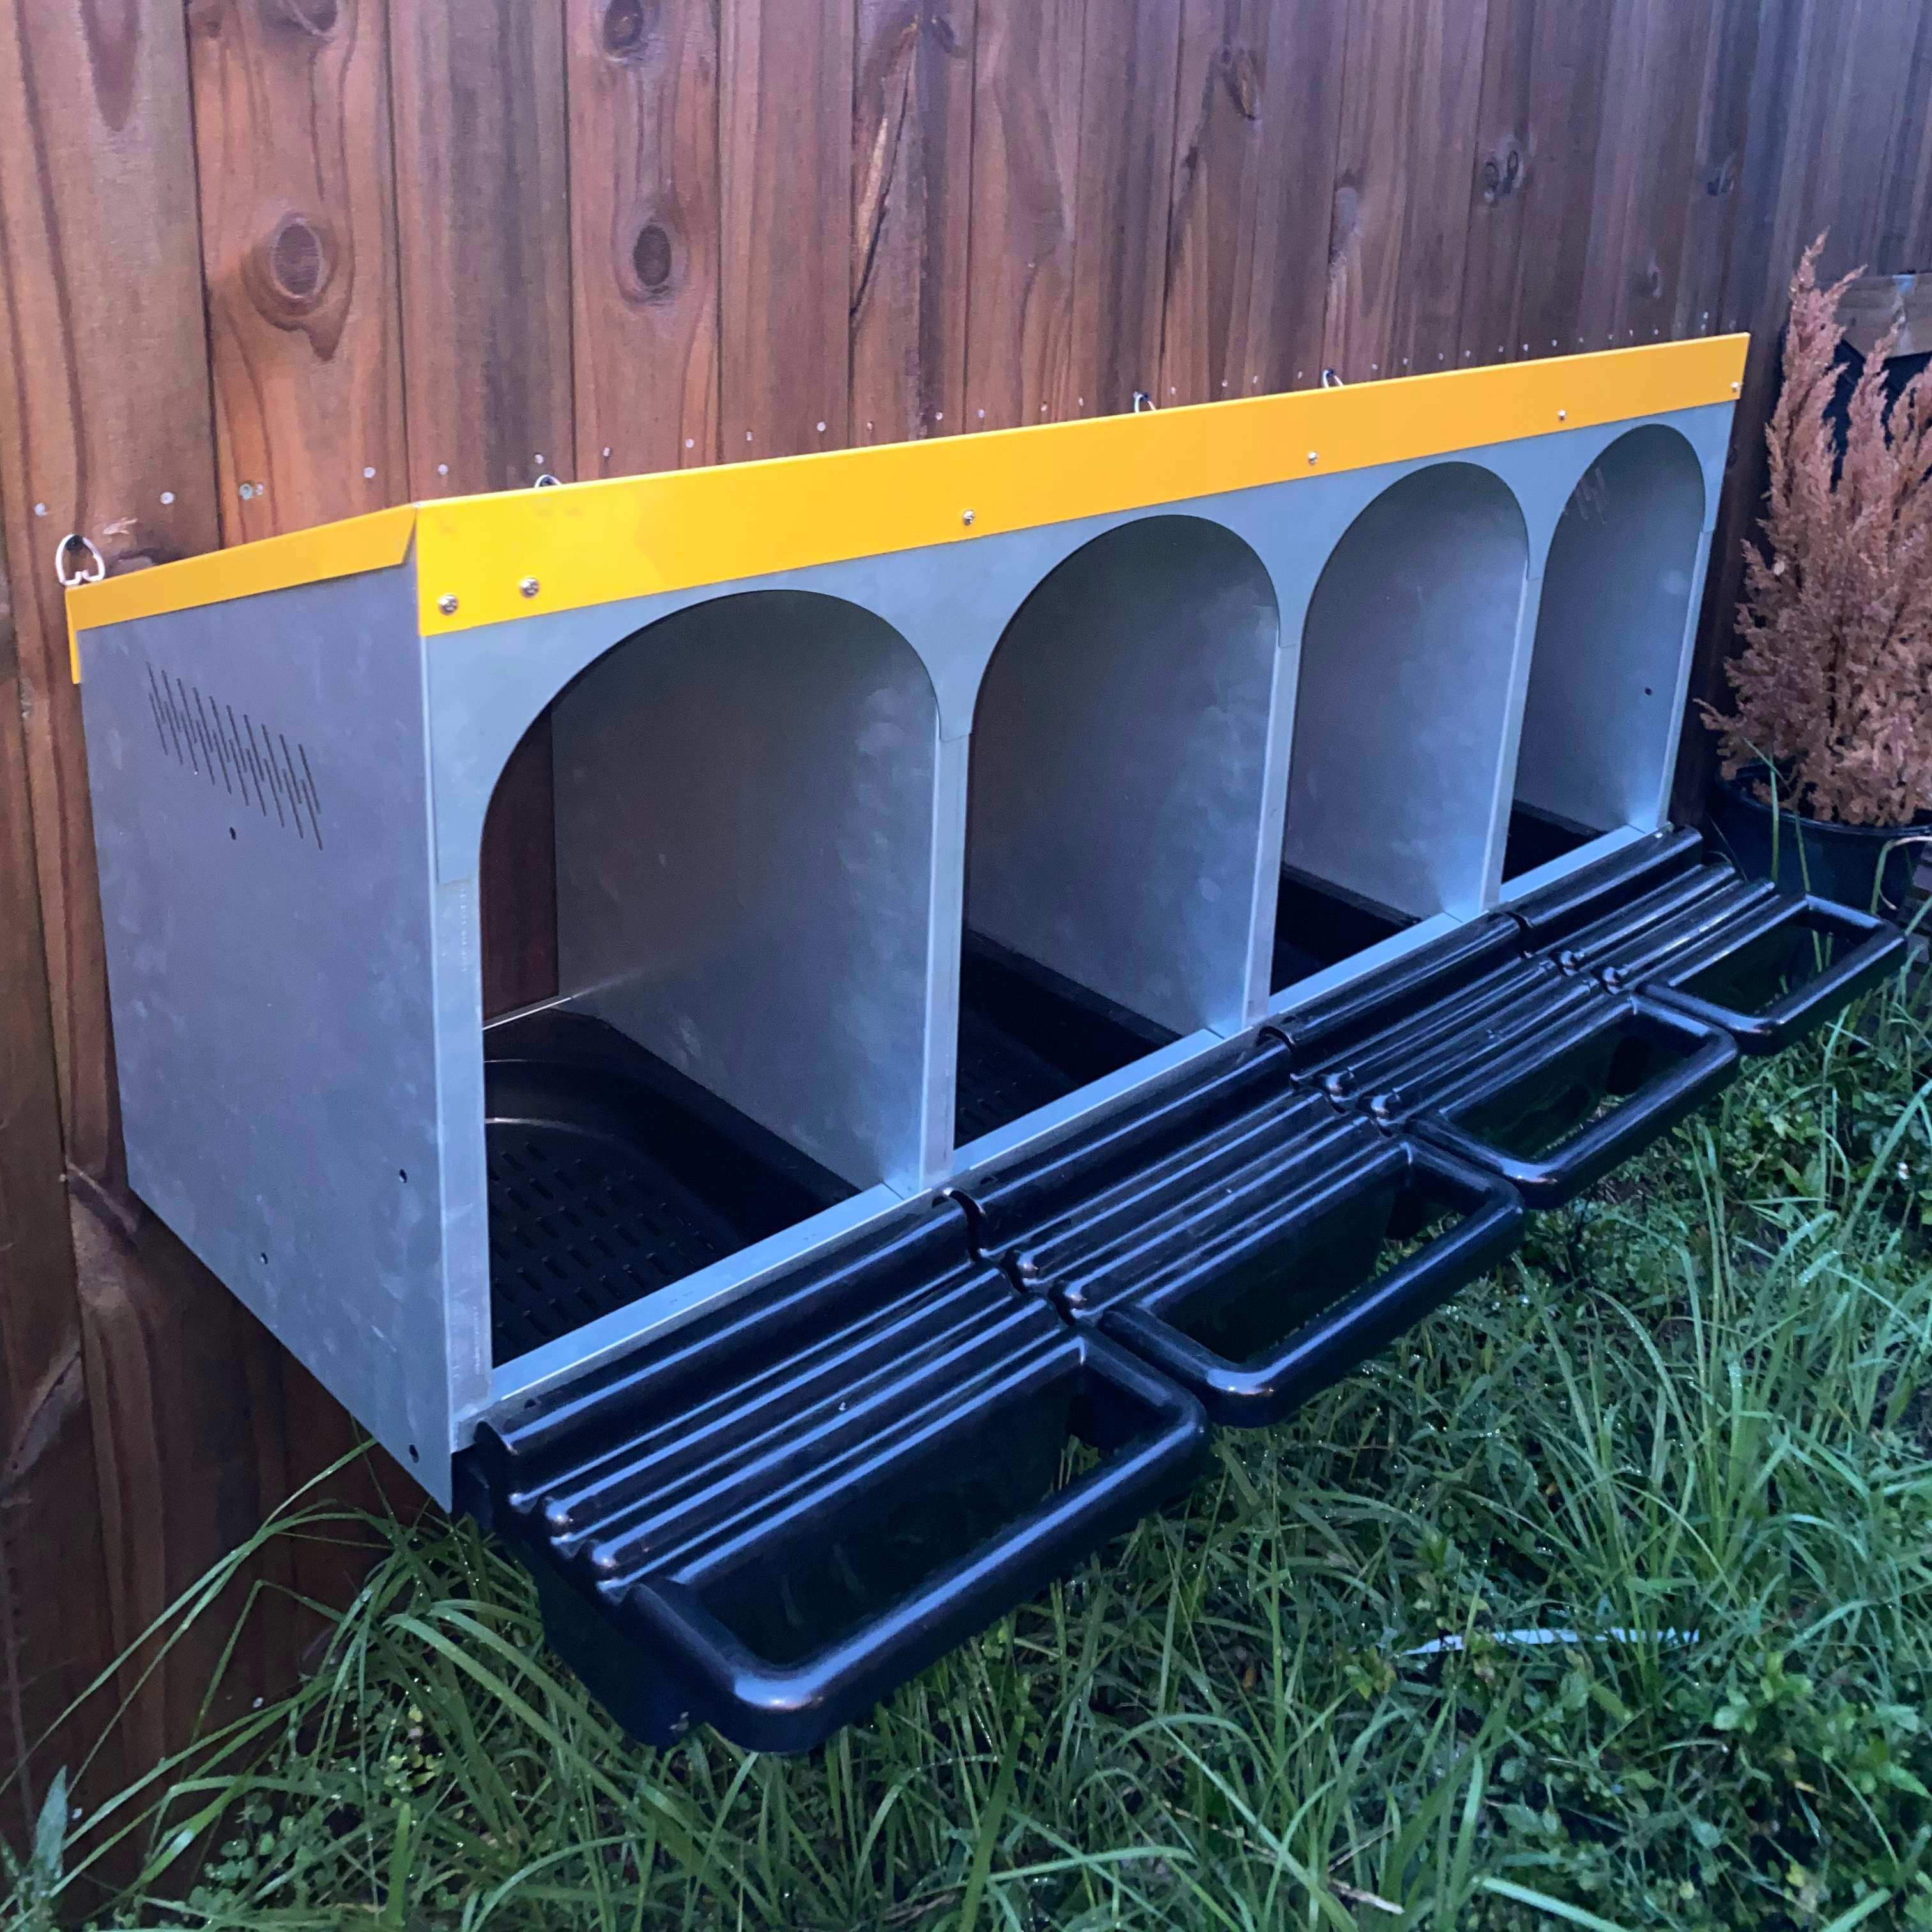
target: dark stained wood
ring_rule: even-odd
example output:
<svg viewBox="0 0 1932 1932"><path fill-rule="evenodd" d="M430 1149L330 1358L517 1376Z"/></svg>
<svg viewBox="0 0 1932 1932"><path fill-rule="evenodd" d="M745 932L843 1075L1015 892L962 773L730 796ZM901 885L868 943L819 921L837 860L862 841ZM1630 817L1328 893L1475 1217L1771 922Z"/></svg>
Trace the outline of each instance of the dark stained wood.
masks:
<svg viewBox="0 0 1932 1932"><path fill-rule="evenodd" d="M1322 364L1332 196L1347 8L1342 0L1187 0L1181 36L1160 388L1156 399L1165 405L1276 392L1317 382Z"/></svg>
<svg viewBox="0 0 1932 1932"><path fill-rule="evenodd" d="M1159 384L1180 21L1180 0L1089 0L1084 24L1071 308L1071 350L1052 412L1056 417L1110 414L1130 410L1136 392L1154 392Z"/></svg>
<svg viewBox="0 0 1932 1932"><path fill-rule="evenodd" d="M723 457L728 461L842 446L848 422L852 98L854 40L852 8L798 5L794 0L720 0L722 199L721 405Z"/></svg>
<svg viewBox="0 0 1932 1932"><path fill-rule="evenodd" d="M63 1169L58 1094L10 608L4 572L0 572L0 1778L20 1774L6 1790L0 1834L16 1844L28 1840L52 1773L81 1764L111 1713L97 1705L65 1716L112 1652L104 1548ZM88 1796L112 1789L128 1760L119 1749L109 1753Z"/></svg>
<svg viewBox="0 0 1932 1932"><path fill-rule="evenodd" d="M1346 381L1400 375L1447 366L1459 334L1464 262L1474 186L1487 0L1360 0L1349 10L1331 237L1330 301L1324 333L1325 361Z"/></svg>
<svg viewBox="0 0 1932 1932"><path fill-rule="evenodd" d="M1756 56L1760 9L1756 0L1714 0L1699 88L1695 158L1690 176L1673 332L1679 338L1720 332L1724 326L1722 308L1742 210L1741 182L1750 135L1750 90Z"/></svg>
<svg viewBox="0 0 1932 1932"><path fill-rule="evenodd" d="M1710 8L1684 7L1676 0L1618 0L1612 8L1605 98L1616 137L1599 143L1591 234L1580 296L1582 315L1604 329L1588 346L1622 346L1658 340L1675 332L1686 230L1697 172L1697 122L1684 110L1684 76L1703 73L1712 20Z"/></svg>
<svg viewBox="0 0 1932 1932"><path fill-rule="evenodd" d="M1576 352L1586 346L1580 293L1591 240L1591 215L1603 118L1610 14L1607 8L1576 8L1564 0L1490 0L1477 158L1458 344L1441 365L1496 362L1502 344L1519 357Z"/></svg>
<svg viewBox="0 0 1932 1932"><path fill-rule="evenodd" d="M77 695L69 679L64 612L52 565L54 543L70 530L89 534L112 565L159 560L213 548L218 538L202 296L190 182L194 167L182 11L169 0L141 0L105 10L48 8L32 0L0 0L0 493L13 576L40 885L69 1160L91 1174L108 1176L118 1163L117 1102L109 1058L104 970Z"/></svg>
<svg viewBox="0 0 1932 1932"><path fill-rule="evenodd" d="M569 480L574 446L562 0L418 0L390 9L410 494L419 497L529 485L546 471Z"/></svg>
<svg viewBox="0 0 1932 1932"><path fill-rule="evenodd" d="M200 195L202 244L211 334L223 536L230 542L278 533L405 500L407 496L394 216L389 136L387 32L382 0L193 0L188 17Z"/></svg>
<svg viewBox="0 0 1932 1932"><path fill-rule="evenodd" d="M975 0L860 0L853 106L850 440L856 445L958 433L964 418L970 194L971 183Z"/></svg>
<svg viewBox="0 0 1932 1932"><path fill-rule="evenodd" d="M967 333L967 415L969 429L1010 428L1046 418L1064 387L1071 358L1075 188L1079 158L1079 112L1085 0L978 0Z"/></svg>
<svg viewBox="0 0 1932 1932"><path fill-rule="evenodd" d="M1826 280L1858 267L1891 274L1921 266L1916 258L1877 256L1875 247L1888 233L1894 245L1918 247L1928 236L1925 217L1902 220L1886 190L1920 133L1906 118L1922 104L1924 81L1916 11L1883 0L1847 0L1844 6L1819 9L1798 0L1768 0L1760 8L1747 111L1748 139L1740 175L1737 226L1723 306L1726 327L1750 328L1753 338L1708 573L1691 695L1725 706L1728 696L1721 668L1732 644L1744 547L1760 514L1766 476L1762 428L1773 404L1788 282L1803 250L1820 231L1830 230L1819 274ZM1714 764L1712 742L1692 710L1675 786L1674 809L1681 818L1699 817Z"/></svg>
<svg viewBox="0 0 1932 1932"><path fill-rule="evenodd" d="M717 22L711 0L569 0L567 53L577 474L582 477L633 474L718 460L719 184Z"/></svg>
<svg viewBox="0 0 1932 1932"><path fill-rule="evenodd" d="M201 265L190 183L195 171L184 13L158 0L109 10L49 9L21 0L0 8L0 249L7 376L0 383L0 496L10 554L28 561L16 574L19 674L50 1000L62 1079L68 1318L86 1408L68 1413L76 1368L50 1358L34 1413L93 1497L58 1526L78 1552L49 1586L75 1648L46 1658L49 1671L104 1672L184 1584L248 1533L350 1426L332 1402L303 1418L298 1436L278 1396L285 1359L262 1329L128 1196L123 1167L79 714L51 552L59 532L85 531L119 570L211 547L219 532ZM134 1767L184 1739L220 1664L226 1632L204 1623L141 1688L116 1735ZM237 1700L290 1682L295 1664L289 1620L264 1617L230 1665L223 1695ZM33 1489L56 1494L48 1443L31 1432L18 1451L33 1461ZM64 1270L55 1250L42 1292L58 1306ZM87 1526L98 1525L104 1562L89 1564ZM292 1575L278 1553L256 1576ZM10 891L0 919L21 917Z"/></svg>
<svg viewBox="0 0 1932 1932"><path fill-rule="evenodd" d="M551 737L547 715L530 729L507 761L485 817L479 890L483 1007L486 1019L553 996L558 992L554 786Z"/></svg>
<svg viewBox="0 0 1932 1932"><path fill-rule="evenodd" d="M562 0L469 0L392 8L395 119L409 447L412 494L418 496L528 486L542 472L570 477L578 452L571 349L572 324ZM500 836L484 842L478 896L491 907L494 945L520 962L555 946L539 908L554 898L548 782L518 794L516 810L494 814ZM497 965L493 952L485 974L494 982L514 968Z"/></svg>

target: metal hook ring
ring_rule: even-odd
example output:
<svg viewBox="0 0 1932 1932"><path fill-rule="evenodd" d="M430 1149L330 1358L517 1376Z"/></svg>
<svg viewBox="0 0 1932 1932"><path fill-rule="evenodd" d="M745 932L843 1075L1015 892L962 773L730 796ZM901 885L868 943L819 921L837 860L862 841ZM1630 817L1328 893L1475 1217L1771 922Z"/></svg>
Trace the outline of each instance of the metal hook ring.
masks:
<svg viewBox="0 0 1932 1932"><path fill-rule="evenodd" d="M1324 368L1322 372L1321 386L1324 388L1337 388L1346 386L1333 368Z"/></svg>
<svg viewBox="0 0 1932 1932"><path fill-rule="evenodd" d="M551 488L561 487L560 479L550 472L545 472L538 475L532 488Z"/></svg>
<svg viewBox="0 0 1932 1932"><path fill-rule="evenodd" d="M1132 412L1153 412L1158 408L1150 394L1145 391L1137 390L1132 393Z"/></svg>
<svg viewBox="0 0 1932 1932"><path fill-rule="evenodd" d="M54 562L57 579L64 589L102 580L106 574L106 567L102 554L90 538L81 532L70 532L62 538L56 548ZM76 544L82 547L92 562L91 572L85 567L70 575L65 560L68 548Z"/></svg>

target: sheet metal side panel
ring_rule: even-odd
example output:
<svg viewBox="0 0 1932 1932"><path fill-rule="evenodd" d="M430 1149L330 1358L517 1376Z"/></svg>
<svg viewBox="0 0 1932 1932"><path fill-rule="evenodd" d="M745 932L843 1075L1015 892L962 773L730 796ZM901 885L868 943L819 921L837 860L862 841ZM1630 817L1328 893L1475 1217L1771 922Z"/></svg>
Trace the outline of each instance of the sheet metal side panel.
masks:
<svg viewBox="0 0 1932 1932"><path fill-rule="evenodd" d="M84 633L82 696L130 1180L136 1191L428 1489L448 1496L451 1351L442 1275L443 1191L438 1118L431 831L412 573L403 566Z"/></svg>

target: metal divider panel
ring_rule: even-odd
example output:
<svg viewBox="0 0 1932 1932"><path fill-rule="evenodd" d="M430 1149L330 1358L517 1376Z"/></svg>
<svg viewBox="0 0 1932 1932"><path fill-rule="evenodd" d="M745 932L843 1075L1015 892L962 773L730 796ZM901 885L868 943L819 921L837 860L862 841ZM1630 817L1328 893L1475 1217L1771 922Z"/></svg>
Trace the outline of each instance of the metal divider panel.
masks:
<svg viewBox="0 0 1932 1932"><path fill-rule="evenodd" d="M754 1748L806 1749L1154 1507L1190 1474L1206 1424L1192 1400L1100 1339L1081 1334L970 1252L964 1210L945 1202L882 1234L771 1283L633 1356L530 1402L515 1420L485 1426L471 1456L491 1516L539 1576L551 1638L620 1719L659 1738L695 1715Z"/></svg>

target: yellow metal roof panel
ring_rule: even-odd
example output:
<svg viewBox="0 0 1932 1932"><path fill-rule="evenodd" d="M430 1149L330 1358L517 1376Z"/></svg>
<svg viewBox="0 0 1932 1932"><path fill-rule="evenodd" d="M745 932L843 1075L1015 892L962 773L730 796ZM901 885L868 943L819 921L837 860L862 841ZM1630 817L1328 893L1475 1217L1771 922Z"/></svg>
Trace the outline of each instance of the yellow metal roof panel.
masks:
<svg viewBox="0 0 1932 1932"><path fill-rule="evenodd" d="M400 563L416 538L421 628L426 634L1018 530L1735 400L1748 338L1736 334L1056 424L418 503L250 544L75 589L68 600L72 632Z"/></svg>

